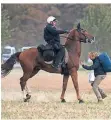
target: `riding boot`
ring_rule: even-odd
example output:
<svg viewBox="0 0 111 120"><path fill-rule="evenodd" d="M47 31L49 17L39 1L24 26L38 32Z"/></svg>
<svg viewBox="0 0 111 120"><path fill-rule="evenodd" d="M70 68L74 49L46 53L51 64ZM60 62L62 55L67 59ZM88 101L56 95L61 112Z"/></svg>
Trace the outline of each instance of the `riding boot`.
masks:
<svg viewBox="0 0 111 120"><path fill-rule="evenodd" d="M55 59L52 65L52 67L56 68L56 69L60 68L61 65L60 64L65 54L65 49L62 47L57 54Z"/></svg>

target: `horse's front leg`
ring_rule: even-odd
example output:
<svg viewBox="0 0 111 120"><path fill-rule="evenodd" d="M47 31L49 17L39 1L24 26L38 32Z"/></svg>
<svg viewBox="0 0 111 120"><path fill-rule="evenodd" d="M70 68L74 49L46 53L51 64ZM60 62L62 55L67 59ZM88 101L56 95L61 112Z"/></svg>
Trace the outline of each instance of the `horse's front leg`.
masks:
<svg viewBox="0 0 111 120"><path fill-rule="evenodd" d="M77 98L79 101L79 103L83 103L83 101L80 96L79 91L78 78L78 76L76 68L73 68L73 70L72 68L70 72L73 83L74 86L76 91Z"/></svg>
<svg viewBox="0 0 111 120"><path fill-rule="evenodd" d="M62 91L60 99L61 99L61 102L66 102L64 98L65 93L67 86L69 75L66 76L65 74L63 77L63 82Z"/></svg>

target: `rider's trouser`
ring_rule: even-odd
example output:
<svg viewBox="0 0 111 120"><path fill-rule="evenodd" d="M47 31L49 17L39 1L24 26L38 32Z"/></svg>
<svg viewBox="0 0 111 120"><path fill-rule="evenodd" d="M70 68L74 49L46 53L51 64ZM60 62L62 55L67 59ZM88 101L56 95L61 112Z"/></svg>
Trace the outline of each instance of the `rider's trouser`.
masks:
<svg viewBox="0 0 111 120"><path fill-rule="evenodd" d="M64 57L65 53L65 49L60 43L56 43L52 45L56 53L56 55L53 65L57 67L59 67L60 64Z"/></svg>
<svg viewBox="0 0 111 120"><path fill-rule="evenodd" d="M56 57L54 61L54 65L57 67L59 67L60 64L63 59L65 54L65 50L64 47L61 47L59 51L57 53Z"/></svg>

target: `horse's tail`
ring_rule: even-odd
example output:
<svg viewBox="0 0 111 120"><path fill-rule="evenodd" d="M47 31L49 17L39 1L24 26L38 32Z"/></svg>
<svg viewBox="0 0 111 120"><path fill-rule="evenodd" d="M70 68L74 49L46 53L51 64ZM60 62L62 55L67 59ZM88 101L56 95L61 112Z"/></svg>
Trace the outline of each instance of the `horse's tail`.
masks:
<svg viewBox="0 0 111 120"><path fill-rule="evenodd" d="M4 77L8 74L9 74L11 70L12 70L14 65L16 62L17 61L19 60L19 56L21 52L16 52L18 53L13 54L6 62L1 65L1 73L2 77Z"/></svg>

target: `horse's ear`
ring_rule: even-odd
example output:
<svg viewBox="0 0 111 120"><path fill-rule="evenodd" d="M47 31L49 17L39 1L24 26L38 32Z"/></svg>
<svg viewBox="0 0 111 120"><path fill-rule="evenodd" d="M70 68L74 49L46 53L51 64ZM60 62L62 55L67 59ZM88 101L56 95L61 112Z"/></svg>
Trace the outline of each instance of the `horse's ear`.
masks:
<svg viewBox="0 0 111 120"><path fill-rule="evenodd" d="M80 23L78 23L77 28L79 31L81 28Z"/></svg>

